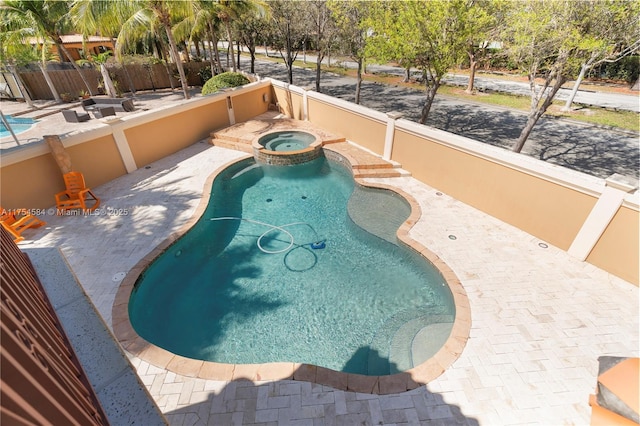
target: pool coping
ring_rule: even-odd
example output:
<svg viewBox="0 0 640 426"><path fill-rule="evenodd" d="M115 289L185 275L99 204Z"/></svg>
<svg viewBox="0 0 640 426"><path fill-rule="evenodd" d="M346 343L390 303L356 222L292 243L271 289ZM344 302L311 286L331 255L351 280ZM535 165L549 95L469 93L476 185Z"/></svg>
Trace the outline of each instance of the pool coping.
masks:
<svg viewBox="0 0 640 426"><path fill-rule="evenodd" d="M127 274L118 288L112 308L112 326L116 338L123 348L133 355L157 367L185 376L224 381L244 380L257 381L296 380L315 383L343 390L374 394L393 394L415 389L437 378L459 358L469 338L471 326L471 310L465 289L455 273L439 256L409 236L409 232L422 216L422 211L417 201L409 194L391 185L368 183L359 178L353 178L357 185L390 190L404 197L411 206L411 214L397 230L398 239L428 260L438 269L449 287L453 297L456 312L453 326L449 337L441 348L430 358L421 364L401 373L382 376L370 376L341 372L309 364L289 362L276 362L260 364L229 364L198 360L174 354L151 343L139 336L133 328L129 319L128 306L131 293L138 278L154 260L197 223L207 208L214 180L227 167L252 157L247 154L218 168L211 173L203 186L203 194L193 215L179 230L173 233L141 259ZM353 167L358 162L346 154L334 152L330 150L332 156L343 157Z"/></svg>

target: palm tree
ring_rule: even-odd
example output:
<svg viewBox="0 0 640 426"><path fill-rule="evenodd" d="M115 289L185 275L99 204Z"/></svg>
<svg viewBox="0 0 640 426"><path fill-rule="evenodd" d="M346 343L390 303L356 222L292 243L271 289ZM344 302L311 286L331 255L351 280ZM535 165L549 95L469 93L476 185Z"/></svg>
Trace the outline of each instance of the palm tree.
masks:
<svg viewBox="0 0 640 426"><path fill-rule="evenodd" d="M54 43L60 52L66 56L80 76L90 94L92 94L91 88L85 77L69 52L64 45L61 38L68 26L69 22L67 13L69 9L69 3L65 1L51 0L4 0L0 7L3 17L11 22L28 23L28 27L33 28L37 34L41 34Z"/></svg>
<svg viewBox="0 0 640 426"><path fill-rule="evenodd" d="M217 0L217 15L224 25L226 29L229 53L228 53L231 57L232 68L233 72L237 72L237 66L234 55L232 32L231 31L231 22L235 20L240 20L243 14L252 9L254 6L252 2L247 0Z"/></svg>
<svg viewBox="0 0 640 426"><path fill-rule="evenodd" d="M2 25L0 33L0 46L2 46L2 50L0 58L8 65L13 62L22 63L37 63L56 102L61 103L61 98L47 70L47 62L51 55L49 50L49 46L42 37L36 34L36 29L28 26L30 22L21 22L20 18L16 21L9 21L12 25L17 25L17 29L12 29L10 25ZM35 39L43 39L43 42L38 50L38 44L31 45L30 40ZM20 83L19 76L11 66L14 75ZM24 99L31 102L28 96Z"/></svg>
<svg viewBox="0 0 640 426"><path fill-rule="evenodd" d="M89 29L92 16L98 16L97 29L102 25L108 30L113 30L112 26L115 24L119 30L116 46L116 53L121 54L123 50L134 46L141 39L148 36L149 30L158 33L164 30L169 46L170 55L178 70L179 76L185 99L189 99L188 84L172 29L173 19L181 19L192 13L191 2L163 0L126 0L116 1L94 0L76 0L74 6L78 7L79 11L78 16L82 16L82 8L91 3L97 4L94 13L88 13L84 15L89 22L85 24Z"/></svg>

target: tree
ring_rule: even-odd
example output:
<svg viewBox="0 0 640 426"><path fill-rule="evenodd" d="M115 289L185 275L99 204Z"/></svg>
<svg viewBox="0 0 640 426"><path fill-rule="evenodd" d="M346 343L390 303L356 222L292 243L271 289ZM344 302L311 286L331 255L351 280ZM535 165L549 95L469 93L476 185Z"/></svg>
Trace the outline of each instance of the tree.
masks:
<svg viewBox="0 0 640 426"><path fill-rule="evenodd" d="M19 85L24 94L25 92L24 87L13 65L26 65L33 62L37 63L56 102L61 103L61 98L47 70L47 62L51 56L49 48L50 46L41 35L36 33L37 29L30 27L30 21L22 21L19 14L16 20L2 20L7 24L0 26L0 45L2 48L0 52L0 58L1 62L7 64ZM24 99L28 102L29 106L33 106L32 101L27 93ZM43 43L30 44L33 39L39 39Z"/></svg>
<svg viewBox="0 0 640 426"><path fill-rule="evenodd" d="M5 0L0 5L0 9L3 19L8 21L10 26L11 21L23 23L28 23L28 27L35 29L35 34L43 36L43 48L47 39L53 42L59 51L66 56L83 81L89 93L93 94L90 86L84 75L63 43L61 37L69 27L68 11L70 6L69 2L65 1L49 0Z"/></svg>
<svg viewBox="0 0 640 426"><path fill-rule="evenodd" d="M579 54L582 58L579 74L575 82L571 93L561 111L569 111L579 87L585 75L592 69L600 64L616 62L627 56L638 52L640 48L640 3L616 0L600 1L586 3L578 27L581 35L581 39L577 48Z"/></svg>
<svg viewBox="0 0 640 426"><path fill-rule="evenodd" d="M240 40L250 53L250 73L255 73L255 58L256 48L261 40L264 40L267 36L267 28L268 24L267 17L267 9L260 7L261 8L256 7L254 10L250 11L243 15L243 19L237 22L237 29Z"/></svg>
<svg viewBox="0 0 640 426"><path fill-rule="evenodd" d="M332 0L327 4L334 18L337 34L341 47L357 64L355 99L356 104L360 104L360 98L362 79L368 36L368 8L369 2L365 1L350 1Z"/></svg>
<svg viewBox="0 0 640 426"><path fill-rule="evenodd" d="M306 11L308 15L308 22L312 23L313 36L316 52L316 91L320 93L320 83L322 62L328 51L335 34L335 28L332 16L331 11L328 7L328 0L314 0L306 3Z"/></svg>
<svg viewBox="0 0 640 426"><path fill-rule="evenodd" d="M231 22L235 20L241 20L242 16L248 11L253 8L253 4L249 1L245 0L217 0L217 13L218 17L221 21L226 29L229 53L232 63L232 71L236 73L237 69L236 61L234 57L233 42L231 27Z"/></svg>
<svg viewBox="0 0 640 426"><path fill-rule="evenodd" d="M369 21L374 33L368 46L371 56L386 61L397 60L403 68L416 67L421 71L423 81L425 85L426 97L419 122L425 124L442 79L449 69L460 62L466 52L467 42L470 38L468 33L470 26L466 24L472 18L467 9L467 0L437 0L426 2L411 0L403 2L376 2Z"/></svg>
<svg viewBox="0 0 640 426"><path fill-rule="evenodd" d="M587 3L570 0L527 0L514 5L507 15L507 24L503 37L505 51L511 61L527 74L531 98L530 109L526 123L512 149L516 152L520 152L538 120L548 109L558 91L571 73L576 64L576 52L580 42L580 33L578 29L579 18L583 9ZM543 81L539 86L535 81L539 76Z"/></svg>
<svg viewBox="0 0 640 426"><path fill-rule="evenodd" d="M169 54L178 71L179 78L185 99L189 99L189 92L188 83L172 30L173 20L180 20L193 12L190 2L163 0L126 0L119 2L111 2L112 6L120 8L118 14L123 20L121 24L116 48L120 54L122 50L135 46L145 33L163 31L169 45Z"/></svg>
<svg viewBox="0 0 640 426"><path fill-rule="evenodd" d="M463 21L463 25L467 27L464 32L469 37L466 42L467 46L466 52L469 59L469 66L470 74L468 84L465 92L473 95L475 75L479 61L487 56L488 48L497 35L497 24L501 15L502 0L468 0L467 5L467 13L469 17Z"/></svg>
<svg viewBox="0 0 640 426"><path fill-rule="evenodd" d="M284 61L288 71L288 82L293 85L293 64L299 52L302 48L306 35L306 26L305 17L300 2L296 2L285 0L274 0L269 2L271 9L271 15L273 42Z"/></svg>

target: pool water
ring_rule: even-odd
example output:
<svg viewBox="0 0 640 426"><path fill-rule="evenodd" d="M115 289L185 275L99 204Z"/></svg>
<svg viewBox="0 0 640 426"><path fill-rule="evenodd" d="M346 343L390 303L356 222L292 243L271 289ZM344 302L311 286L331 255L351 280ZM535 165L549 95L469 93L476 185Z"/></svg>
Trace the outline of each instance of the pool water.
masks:
<svg viewBox="0 0 640 426"><path fill-rule="evenodd" d="M310 144L314 142L315 136L303 131L282 131L280 132L275 132L264 136L259 139L259 143L267 150L279 152L301 150L310 146Z"/></svg>
<svg viewBox="0 0 640 426"><path fill-rule="evenodd" d="M232 165L215 178L208 208L195 226L153 262L136 283L129 304L130 321L139 335L153 344L185 357L234 364L289 362L306 363L346 372L369 375L384 375L406 370L425 361L443 345L451 330L455 311L451 293L442 276L431 264L396 240L394 231L408 217L410 209L406 201L393 192L380 190L374 195L381 215L376 218L371 211L371 203L354 201L370 198L354 182L349 172L339 164L322 157L302 165L280 167L257 165L252 158Z"/></svg>
<svg viewBox="0 0 640 426"><path fill-rule="evenodd" d="M4 115L7 121L13 131L16 135L29 129L35 124L35 120L28 118L16 118L9 115ZM4 123L0 119L0 137L11 136L10 131L6 127Z"/></svg>

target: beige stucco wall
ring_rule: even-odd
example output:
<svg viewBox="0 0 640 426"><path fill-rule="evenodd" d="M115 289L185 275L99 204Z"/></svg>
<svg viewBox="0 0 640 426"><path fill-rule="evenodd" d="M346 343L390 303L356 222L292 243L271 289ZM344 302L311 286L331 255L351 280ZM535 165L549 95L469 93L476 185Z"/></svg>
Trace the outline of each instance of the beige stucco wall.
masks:
<svg viewBox="0 0 640 426"><path fill-rule="evenodd" d="M315 124L327 130L345 137L349 140L358 144L381 155L384 149L385 136L386 132L386 123L376 121L357 113L337 108L322 101L311 98L309 100L309 120Z"/></svg>
<svg viewBox="0 0 640 426"><path fill-rule="evenodd" d="M4 208L28 208L37 209L55 206L55 194L65 189L62 174L51 154L47 153L33 157L18 163L1 167L1 194L0 201ZM87 186L94 188L127 173L111 135L107 135L89 141L85 143L67 147L66 150L70 156L73 169L83 173Z"/></svg>
<svg viewBox="0 0 640 426"><path fill-rule="evenodd" d="M67 152L71 158L72 167L76 171L82 172L85 178L85 182L88 187L94 188L112 180L127 173L123 162L112 135L107 135L86 143L74 145L66 148ZM64 189L64 184L61 178L62 189Z"/></svg>
<svg viewBox="0 0 640 426"><path fill-rule="evenodd" d="M304 115L302 103L303 101L302 95L292 92L276 86L273 86L273 95L280 108L281 112L292 118L302 120Z"/></svg>
<svg viewBox="0 0 640 426"><path fill-rule="evenodd" d="M218 102L187 110L171 115L166 115L154 120L129 128L124 131L137 166L142 167L176 152L200 140L207 138L212 131L229 125L229 118L226 106L226 98L221 98Z"/></svg>
<svg viewBox="0 0 640 426"><path fill-rule="evenodd" d="M234 111L234 115L236 122L243 122L266 112L267 111L272 94L270 86L265 86L249 92L245 92L232 96L232 103ZM266 100L262 98L264 94Z"/></svg>
<svg viewBox="0 0 640 426"><path fill-rule="evenodd" d="M639 261L640 255L639 251L640 243L639 239L640 229L640 215L637 209L622 206L618 211L589 255L586 260L590 263L608 271L634 284L639 286Z"/></svg>
<svg viewBox="0 0 640 426"><path fill-rule="evenodd" d="M407 132L397 131L392 155L392 159L401 163L403 168L411 172L414 177L445 193L565 250L570 246L596 201L596 198L540 178L435 142L429 142Z"/></svg>
<svg viewBox="0 0 640 426"><path fill-rule="evenodd" d="M40 209L55 206L55 193L65 189L60 170L50 154L45 154L14 164L2 167L0 183L0 202L3 208L11 209L18 208Z"/></svg>

